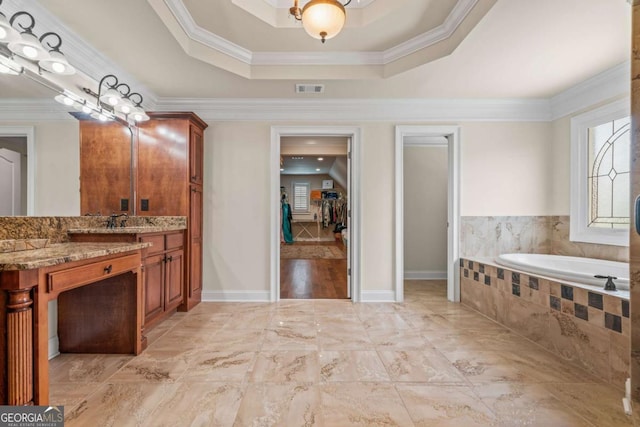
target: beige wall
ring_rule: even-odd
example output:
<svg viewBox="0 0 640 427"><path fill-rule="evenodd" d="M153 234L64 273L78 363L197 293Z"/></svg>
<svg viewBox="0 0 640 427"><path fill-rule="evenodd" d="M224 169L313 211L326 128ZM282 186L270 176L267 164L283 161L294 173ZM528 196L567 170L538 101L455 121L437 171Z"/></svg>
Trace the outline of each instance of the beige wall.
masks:
<svg viewBox="0 0 640 427"><path fill-rule="evenodd" d="M552 161L555 151L552 135L552 127L549 122L509 123L487 123L474 122L463 124L461 133L462 147L461 153L462 183L461 216L519 216L565 214L569 212L562 206L557 206L554 194L557 186L569 185L555 180L556 168Z"/></svg>
<svg viewBox="0 0 640 427"><path fill-rule="evenodd" d="M205 291L247 292L266 296L269 290L270 264L269 250L270 246L270 122L211 122L205 134L205 214L204 283ZM532 215L564 212L564 207L554 201L554 188L568 183L555 182L550 176L555 173L549 165L554 155L550 123L461 123L461 215ZM360 125L362 129L361 158L361 210L362 290L391 290L393 281L394 153L395 123L365 123ZM37 176L36 181L36 214L41 215L79 215L79 165L78 122L70 120L59 122L36 123ZM288 124L322 126L332 123L288 123ZM22 122L2 125L26 126L30 124Z"/></svg>
<svg viewBox="0 0 640 427"><path fill-rule="evenodd" d="M447 272L447 217L448 185L448 148L444 146L404 146L404 267L405 273L416 272Z"/></svg>
<svg viewBox="0 0 640 427"><path fill-rule="evenodd" d="M271 122L212 122L205 134L205 235L204 282L205 291L248 291L266 294L269 290L270 264L269 256L270 132ZM549 214L560 210L553 203L554 182L551 177L550 159L553 155L550 123L487 123L472 122L461 124L462 153L461 202L463 215L526 215ZM395 124L391 123L361 123L362 133L361 154L361 209L362 287L364 291L392 290L393 276L394 182L394 162ZM291 123L295 125L331 126L323 123Z"/></svg>

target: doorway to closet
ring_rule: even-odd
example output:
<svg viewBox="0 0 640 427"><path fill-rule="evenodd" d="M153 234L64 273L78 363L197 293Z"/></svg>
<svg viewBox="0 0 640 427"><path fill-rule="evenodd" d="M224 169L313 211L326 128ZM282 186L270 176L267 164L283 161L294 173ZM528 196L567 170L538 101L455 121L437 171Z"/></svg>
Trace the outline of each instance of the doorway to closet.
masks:
<svg viewBox="0 0 640 427"><path fill-rule="evenodd" d="M280 299L346 299L350 297L348 283L348 229L349 191L348 138L339 136L288 136L280 138L280 263Z"/></svg>
<svg viewBox="0 0 640 427"><path fill-rule="evenodd" d="M346 186L342 185L346 201L346 229L341 230L338 238L335 224L326 227L333 237L332 243L342 244L346 253L346 296L354 302L362 301L360 281L361 274L360 249L361 200L360 181L360 152L361 128L352 126L271 126L271 135L271 258L271 301L279 301L281 297L281 266L282 230L282 198L280 181L281 175L281 140L289 137L306 138L306 144L302 144L298 156L313 155L317 157L329 156L331 153L319 155L317 149L312 147L321 139L338 138L347 142L348 155L347 160ZM324 222L320 222L320 234L317 234L318 223L322 218L316 217L316 221L311 222L316 229L316 235L306 223L307 232L300 227L296 230L292 225L292 233L300 232L299 239L305 236L312 238L322 237ZM291 186L287 196L291 205ZM334 187L339 184L337 179L333 179ZM320 197L322 198L322 182L320 182ZM344 156L344 147L341 152ZM311 200L311 191L308 198Z"/></svg>

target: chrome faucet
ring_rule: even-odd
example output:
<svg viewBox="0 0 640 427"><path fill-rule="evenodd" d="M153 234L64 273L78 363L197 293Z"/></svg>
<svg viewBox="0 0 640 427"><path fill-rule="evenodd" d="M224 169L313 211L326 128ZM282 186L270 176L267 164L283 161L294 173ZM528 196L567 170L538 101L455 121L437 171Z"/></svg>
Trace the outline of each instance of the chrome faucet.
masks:
<svg viewBox="0 0 640 427"><path fill-rule="evenodd" d="M616 291L617 289L615 284L612 280L617 279L617 277L601 275L596 275L593 277L600 279L607 279L606 283L605 284L604 290L612 291Z"/></svg>

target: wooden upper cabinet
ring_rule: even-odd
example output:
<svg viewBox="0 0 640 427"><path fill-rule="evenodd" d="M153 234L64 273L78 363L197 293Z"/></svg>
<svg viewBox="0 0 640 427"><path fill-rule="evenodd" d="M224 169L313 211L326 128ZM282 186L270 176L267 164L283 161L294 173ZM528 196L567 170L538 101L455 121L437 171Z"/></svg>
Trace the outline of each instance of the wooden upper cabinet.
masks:
<svg viewBox="0 0 640 427"><path fill-rule="evenodd" d="M81 120L80 125L80 183L81 215L99 212L104 215L124 212L132 214L131 185L132 174L131 163L131 153L132 141L130 129L120 124L111 122L105 123L89 120ZM123 200L127 201L129 209L121 209Z"/></svg>
<svg viewBox="0 0 640 427"><path fill-rule="evenodd" d="M192 124L190 126L189 150L190 156L189 160L190 166L190 183L203 185L203 129L197 126Z"/></svg>
<svg viewBox="0 0 640 427"><path fill-rule="evenodd" d="M140 124L138 133L137 170L137 211L139 216L162 216L187 215L188 209L188 165L187 160L189 139L189 124L186 120L172 119L154 119Z"/></svg>

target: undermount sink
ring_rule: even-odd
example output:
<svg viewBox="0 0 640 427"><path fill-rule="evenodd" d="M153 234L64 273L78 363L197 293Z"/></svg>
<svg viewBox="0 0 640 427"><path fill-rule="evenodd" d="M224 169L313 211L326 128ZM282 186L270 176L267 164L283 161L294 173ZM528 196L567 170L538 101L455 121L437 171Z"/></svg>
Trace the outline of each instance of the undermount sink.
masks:
<svg viewBox="0 0 640 427"><path fill-rule="evenodd" d="M12 239L10 240L0 240L0 253L16 252L21 251L33 250L45 248L49 245L50 239Z"/></svg>

